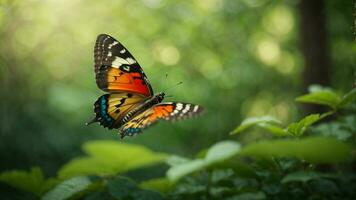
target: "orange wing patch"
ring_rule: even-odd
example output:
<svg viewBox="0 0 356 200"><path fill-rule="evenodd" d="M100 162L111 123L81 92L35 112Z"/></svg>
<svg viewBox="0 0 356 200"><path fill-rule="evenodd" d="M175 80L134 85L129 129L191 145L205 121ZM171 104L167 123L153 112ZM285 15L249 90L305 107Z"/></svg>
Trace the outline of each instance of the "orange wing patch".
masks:
<svg viewBox="0 0 356 200"><path fill-rule="evenodd" d="M158 118L167 118L169 117L171 112L173 112L174 108L174 106L172 105L163 105L161 106L155 106L153 109L154 111L152 115L150 115L149 119L150 121L154 121Z"/></svg>
<svg viewBox="0 0 356 200"><path fill-rule="evenodd" d="M131 92L146 95L144 96L148 96L150 95L150 91L143 78L142 74L141 74L137 72L126 72L122 71L119 69L111 67L108 71L107 76L107 91L111 92L120 91Z"/></svg>

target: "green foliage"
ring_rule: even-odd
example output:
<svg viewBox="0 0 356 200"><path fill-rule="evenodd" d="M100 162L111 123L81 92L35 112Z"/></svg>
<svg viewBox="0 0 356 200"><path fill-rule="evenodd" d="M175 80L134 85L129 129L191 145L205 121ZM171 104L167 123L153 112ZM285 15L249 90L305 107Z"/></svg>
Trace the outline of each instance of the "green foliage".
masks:
<svg viewBox="0 0 356 200"><path fill-rule="evenodd" d="M265 116L261 117L254 117L248 118L242 121L240 125L234 130L229 134L235 134L240 133L253 126L256 125L263 127L267 127L265 126L270 125L280 124L281 122L275 118L270 116Z"/></svg>
<svg viewBox="0 0 356 200"><path fill-rule="evenodd" d="M123 143L112 141L91 141L83 144L83 149L88 155L88 156L76 158L65 165L59 170L58 175L59 177L64 179L76 176L89 175L112 175L125 172L129 170L157 163L162 162L166 159L167 155L162 153L154 152L144 147L136 145Z"/></svg>
<svg viewBox="0 0 356 200"><path fill-rule="evenodd" d="M140 183L140 187L144 189L150 189L148 190L158 191L163 193L167 193L171 188L172 185L168 178L155 178L157 179L152 179L145 181L144 181Z"/></svg>
<svg viewBox="0 0 356 200"><path fill-rule="evenodd" d="M353 102L355 102L356 98L356 88L353 89L342 97L341 101L338 105L339 107L343 107L348 105L349 104Z"/></svg>
<svg viewBox="0 0 356 200"><path fill-rule="evenodd" d="M299 136L303 135L303 134L309 126L323 118L318 114L312 114L308 116L307 116L298 122L291 123L287 128L287 131L291 133L292 135Z"/></svg>
<svg viewBox="0 0 356 200"><path fill-rule="evenodd" d="M92 183L92 182L89 177L82 176L84 177L75 177L65 181L56 186L56 187L47 193L42 197L42 200L63 200L67 199L88 188Z"/></svg>
<svg viewBox="0 0 356 200"><path fill-rule="evenodd" d="M88 191L99 191L107 185L102 186L104 179L109 178L107 186L111 195L120 199L116 190L115 184L121 184L130 179L124 179L116 178L116 182L110 179L111 176L115 176L119 173L129 172L131 170L138 170L145 167L150 166L157 168L158 167L152 164L162 163L167 159L167 154L154 152L142 146L130 144L126 144L114 141L91 141L83 144L83 150L89 155L84 157L74 159L63 166L58 172L58 179L52 178L45 180L42 172L40 168L32 168L30 172L22 171L12 171L0 173L0 181L4 182L15 187L32 193L38 196L42 196L46 191L51 190L42 197L44 199L66 199L83 195L87 195ZM133 191L126 194L135 199L154 199L158 196L161 197L158 193L147 190L140 189L131 180ZM153 179L146 180L141 183L142 187L159 191L168 190L169 186L167 179ZM104 198L102 193L90 194L90 198ZM97 175L104 178L84 176L82 175ZM127 183L126 187L130 187L130 183Z"/></svg>
<svg viewBox="0 0 356 200"><path fill-rule="evenodd" d="M167 176L170 180L174 182L191 173L216 165L230 158L238 153L240 149L240 145L236 142L230 141L222 141L212 146L207 152L205 158L201 159L189 160L184 161L171 167L167 172Z"/></svg>
<svg viewBox="0 0 356 200"><path fill-rule="evenodd" d="M275 136L299 136L303 135L307 128L311 125L332 114L332 112L328 112L321 115L319 114L313 114L309 115L297 122L294 122L290 124L285 128L280 127L280 122L272 117L268 116L261 117L257 118L253 117L252 118L248 118L245 120L233 131L229 134L236 134L246 130L246 129L255 125L261 127L270 133Z"/></svg>
<svg viewBox="0 0 356 200"><path fill-rule="evenodd" d="M337 176L335 175L328 174L322 173L320 173L312 171L307 172L305 171L296 171L298 172L294 172L287 175L280 181L283 183L296 182L300 182L305 183L312 180L324 178L334 178Z"/></svg>
<svg viewBox="0 0 356 200"><path fill-rule="evenodd" d="M1 173L0 176L0 181L4 182L12 186L32 193L38 196L40 196L46 191L50 188L54 186L58 181L55 179L45 179L41 169L38 167L33 167L29 172L20 170L6 171Z"/></svg>
<svg viewBox="0 0 356 200"><path fill-rule="evenodd" d="M308 103L315 104L324 105L328 106L334 110L336 110L340 108L342 108L355 101L356 97L356 88L355 88L351 90L351 91L344 95L339 95L331 90L329 89L319 89L308 94L296 98L296 101L304 103Z"/></svg>
<svg viewBox="0 0 356 200"><path fill-rule="evenodd" d="M33 193L44 200L55 199L87 199L91 200L102 199L137 199L150 200L173 199L225 199L229 200L238 199L329 199L354 199L356 195L356 177L353 172L352 163L356 162L353 153L355 149L354 140L356 129L356 115L344 111L354 104L355 90L352 91L340 98L339 102L330 106L331 110L323 114L312 114L288 125L284 129L278 119L269 116L245 119L231 134L241 133L254 126L261 127L263 131L273 133L267 138L262 136L255 141L239 142L228 140L217 142L209 148L202 150L192 159L176 155L168 156L167 154L155 152L143 146L112 141L90 141L83 144L83 150L87 155L73 159L63 166L58 172L58 177L45 179L40 168L32 168L30 172L22 171L12 171L0 173L0 181L22 190ZM316 98L319 102L334 102L336 94L331 96L330 90L316 90L307 98L301 98L303 102L316 103L309 100L321 91L328 91L328 95ZM333 116L332 121L322 122L327 116Z"/></svg>
<svg viewBox="0 0 356 200"><path fill-rule="evenodd" d="M308 128L313 124L335 113L339 109L346 107L355 102L356 96L356 89L352 89L351 91L346 94L342 96L337 94L329 89L322 88L315 86L311 86L310 89L312 92L308 94L296 98L297 103L298 102L325 105L329 106L332 110L328 112L321 114L312 114L305 117L299 121L289 124L286 128L282 128L279 120L271 116L255 117L251 117L243 120L239 126L233 130L230 134L235 134L240 133L253 126L258 126L264 129L268 132L276 136L302 136Z"/></svg>
<svg viewBox="0 0 356 200"><path fill-rule="evenodd" d="M139 188L133 183L130 180L122 178L115 178L117 179L110 180L108 183L108 193L116 199L131 199L138 200L142 199L147 200L156 200L163 199L162 197L159 193L147 190L144 190Z"/></svg>
<svg viewBox="0 0 356 200"><path fill-rule="evenodd" d="M309 94L304 95L297 98L296 101L304 103L308 103L324 105L328 106L335 110L340 102L341 102L341 97L334 92L329 90L319 90L321 91L316 91Z"/></svg>
<svg viewBox="0 0 356 200"><path fill-rule="evenodd" d="M348 141L352 139L352 137L356 131L356 117L355 115L351 115L349 116L344 116L340 117L338 121L332 121L328 123L323 123L313 127L312 132L313 134L317 134L336 138L342 141Z"/></svg>
<svg viewBox="0 0 356 200"><path fill-rule="evenodd" d="M118 176L114 178L106 178L104 179L96 177L91 177L83 176L81 177L75 177L65 181L58 185L52 190L45 194L42 198L42 200L56 200L75 199L79 198L92 199L117 199L150 200L157 200L164 199L160 193L150 190L142 189L136 185L137 184L130 179Z"/></svg>
<svg viewBox="0 0 356 200"><path fill-rule="evenodd" d="M281 140L263 141L248 145L242 149L241 148L240 154L250 156L263 158L282 157L297 158L306 161L310 163L336 163L340 162L345 161L351 158L352 147L338 140L332 138L322 137L309 137L303 139Z"/></svg>
<svg viewBox="0 0 356 200"><path fill-rule="evenodd" d="M355 103L352 99L354 94L353 90L336 101L335 95L323 96L317 100L327 102L336 102L330 107L332 110L323 114L311 114L296 122L290 124L283 128L277 120L270 116L245 119L231 134L241 133L254 125L268 131L278 138L273 138L268 140L262 139L257 142L245 144L226 161L219 163L220 167L209 168L204 165L204 156L207 152L199 154L199 159L192 160L176 159L176 164L167 173L168 177L172 175L173 169L179 169L180 165L186 167L181 170L187 173L180 177L180 181L176 186L173 195L176 199L284 199L288 198L297 199L305 198L328 199L337 199L341 198L351 199L355 198L354 186L356 182L356 177L352 173L351 164L355 158L352 154L355 146L349 144L356 129L356 119L354 114L343 116L339 114L337 120L319 123L324 119L338 111L348 107ZM248 165L247 170L242 174L233 169L233 162ZM328 166L334 169L326 173L318 170L319 167ZM320 136L305 137L306 130L310 135L315 134ZM244 176L252 169L253 173L249 176ZM246 158L255 158L251 161L246 163ZM283 135L285 139L277 139ZM176 170L178 175L182 171ZM310 102L304 101L311 104L317 101ZM343 162L343 167L338 167ZM319 125L315 126L318 121Z"/></svg>

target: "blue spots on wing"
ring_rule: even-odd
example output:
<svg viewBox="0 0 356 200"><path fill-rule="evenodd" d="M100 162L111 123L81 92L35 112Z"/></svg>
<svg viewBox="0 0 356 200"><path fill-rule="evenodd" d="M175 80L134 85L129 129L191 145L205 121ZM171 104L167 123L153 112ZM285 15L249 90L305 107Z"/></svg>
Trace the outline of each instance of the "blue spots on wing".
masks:
<svg viewBox="0 0 356 200"><path fill-rule="evenodd" d="M113 124L114 121L113 120L109 115L107 112L108 105L107 104L107 99L105 97L107 96L102 96L99 101L100 105L100 115L102 119L102 121L105 125L109 126Z"/></svg>
<svg viewBox="0 0 356 200"><path fill-rule="evenodd" d="M132 136L141 132L141 129L139 128L128 128L124 130L123 130L122 134L123 138L125 136Z"/></svg>

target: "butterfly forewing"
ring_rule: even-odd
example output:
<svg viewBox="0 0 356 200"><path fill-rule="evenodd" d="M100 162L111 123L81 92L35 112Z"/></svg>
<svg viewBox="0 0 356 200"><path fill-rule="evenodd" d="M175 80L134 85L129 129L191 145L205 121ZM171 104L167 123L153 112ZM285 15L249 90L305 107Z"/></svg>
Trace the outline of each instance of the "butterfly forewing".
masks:
<svg viewBox="0 0 356 200"><path fill-rule="evenodd" d="M115 39L108 35L104 34L100 34L97 38L94 50L95 71L96 75L96 82L99 88L105 91L112 92L128 92L137 93L146 96L152 96L153 92L152 88L147 78L142 69L136 60L126 48L119 42Z"/></svg>
<svg viewBox="0 0 356 200"><path fill-rule="evenodd" d="M122 126L119 130L122 138L126 136L132 136L139 133L144 129L155 123L160 119L170 121L174 121L194 117L202 113L203 109L201 106L192 104L186 103L166 102L168 103L161 103L153 106L142 113L136 116Z"/></svg>

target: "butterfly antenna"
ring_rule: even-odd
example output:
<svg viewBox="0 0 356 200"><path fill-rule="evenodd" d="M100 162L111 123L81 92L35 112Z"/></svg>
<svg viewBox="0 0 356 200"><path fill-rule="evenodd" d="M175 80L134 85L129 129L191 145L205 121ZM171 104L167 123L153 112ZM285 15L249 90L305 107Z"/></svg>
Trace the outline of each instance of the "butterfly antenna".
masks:
<svg viewBox="0 0 356 200"><path fill-rule="evenodd" d="M164 92L165 90L165 92L174 88L182 84L183 84L182 80L181 82L179 82L174 85L163 90Z"/></svg>
<svg viewBox="0 0 356 200"><path fill-rule="evenodd" d="M168 77L168 73L165 73L164 79L162 76L161 78L162 82L163 80L166 81Z"/></svg>
<svg viewBox="0 0 356 200"><path fill-rule="evenodd" d="M175 96L172 95L166 95L165 98L171 98Z"/></svg>

